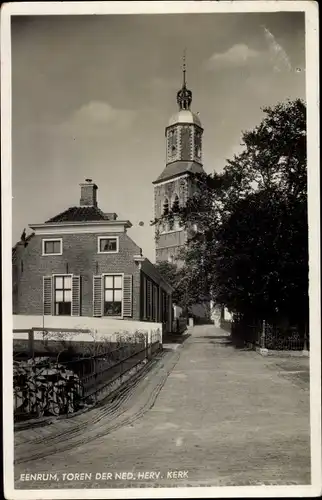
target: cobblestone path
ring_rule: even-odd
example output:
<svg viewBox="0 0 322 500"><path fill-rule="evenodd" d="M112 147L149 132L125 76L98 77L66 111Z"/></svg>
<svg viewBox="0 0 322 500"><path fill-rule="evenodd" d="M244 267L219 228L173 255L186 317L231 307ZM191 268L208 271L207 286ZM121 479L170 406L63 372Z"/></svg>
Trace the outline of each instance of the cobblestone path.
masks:
<svg viewBox="0 0 322 500"><path fill-rule="evenodd" d="M227 333L211 325L195 327L186 341L177 348L165 353L148 374L115 401L80 416L58 422L51 426L15 433L15 488L105 488L167 486L231 486L264 484L269 485L310 484L310 450L308 358L264 358L252 351L237 350L229 344ZM40 474L33 480L28 474ZM53 474L48 478L44 474Z"/></svg>

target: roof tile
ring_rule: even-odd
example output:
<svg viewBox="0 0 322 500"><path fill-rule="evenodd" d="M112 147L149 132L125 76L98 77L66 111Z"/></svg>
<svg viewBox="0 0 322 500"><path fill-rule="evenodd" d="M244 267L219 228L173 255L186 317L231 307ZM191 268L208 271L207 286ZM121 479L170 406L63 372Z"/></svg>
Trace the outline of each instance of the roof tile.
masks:
<svg viewBox="0 0 322 500"><path fill-rule="evenodd" d="M167 165L161 174L154 183L158 183L158 182L172 178L185 173L203 173L204 170L201 164L195 162L181 161L177 161Z"/></svg>
<svg viewBox="0 0 322 500"><path fill-rule="evenodd" d="M77 207L76 206L70 208L46 221L46 223L59 222L69 222L67 221L73 222L90 221L105 220L109 220L109 217L104 214L99 208L91 206L87 206Z"/></svg>

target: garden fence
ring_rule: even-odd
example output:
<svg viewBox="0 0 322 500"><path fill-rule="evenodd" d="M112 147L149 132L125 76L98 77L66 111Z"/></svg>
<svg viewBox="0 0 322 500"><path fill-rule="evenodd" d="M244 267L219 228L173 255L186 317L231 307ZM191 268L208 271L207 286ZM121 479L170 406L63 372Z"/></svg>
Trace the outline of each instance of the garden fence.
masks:
<svg viewBox="0 0 322 500"><path fill-rule="evenodd" d="M87 402L94 402L98 392L105 388L128 373L139 365L146 362L154 356L161 347L161 334L157 331L149 335L143 333L119 341L116 348L111 349L110 345L106 342L100 346L99 352L89 356L78 356L66 361L61 360L64 353L60 352L56 357L41 357L14 361L14 412L15 420L20 420L34 416L67 414L75 412Z"/></svg>
<svg viewBox="0 0 322 500"><path fill-rule="evenodd" d="M271 350L284 351L309 351L309 337L308 333L295 327L291 327L283 328L277 325L271 324L265 321L261 321L251 324L241 322L233 321L231 325L231 334L233 342L240 347L247 345L251 345L254 347Z"/></svg>

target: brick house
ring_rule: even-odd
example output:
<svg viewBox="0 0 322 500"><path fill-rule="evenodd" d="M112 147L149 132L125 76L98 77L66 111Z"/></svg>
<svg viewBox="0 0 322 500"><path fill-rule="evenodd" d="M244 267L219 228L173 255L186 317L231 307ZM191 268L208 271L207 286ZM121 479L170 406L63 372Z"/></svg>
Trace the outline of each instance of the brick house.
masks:
<svg viewBox="0 0 322 500"><path fill-rule="evenodd" d="M142 255L142 251L128 235L126 230L132 226L128 220L118 220L116 213L103 213L97 206L97 186L90 179L81 185L80 205L72 207L41 224L29 224L33 232L27 239L22 234L22 240L13 247L13 313L21 315L38 315L77 316L128 319L163 323L166 331L171 331L172 301L172 288L161 276L153 264Z"/></svg>

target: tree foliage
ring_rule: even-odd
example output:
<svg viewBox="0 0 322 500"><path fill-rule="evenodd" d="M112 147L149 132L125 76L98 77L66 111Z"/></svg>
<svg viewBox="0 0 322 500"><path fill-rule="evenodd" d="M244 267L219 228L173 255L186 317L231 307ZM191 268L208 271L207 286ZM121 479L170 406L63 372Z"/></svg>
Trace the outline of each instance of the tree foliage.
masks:
<svg viewBox="0 0 322 500"><path fill-rule="evenodd" d="M187 293L187 285L186 281L188 274L181 269L175 264L170 262L165 261L157 264L156 265L157 268L162 277L168 282L173 289L172 299L173 303L181 307L186 310L190 303L190 294Z"/></svg>
<svg viewBox="0 0 322 500"><path fill-rule="evenodd" d="M189 290L192 299L198 302L211 299L226 306L233 312L263 319L287 318L293 322L305 321L308 311L308 245L307 200L306 135L306 108L304 102L298 99L263 109L264 117L261 123L251 131L242 133L243 151L228 161L222 173L196 175L194 180L198 188L196 193L188 200L187 205L179 210L180 224L189 230L189 240L184 252L185 285ZM170 212L166 217L170 218L175 216Z"/></svg>

